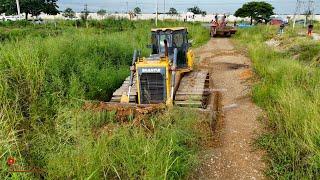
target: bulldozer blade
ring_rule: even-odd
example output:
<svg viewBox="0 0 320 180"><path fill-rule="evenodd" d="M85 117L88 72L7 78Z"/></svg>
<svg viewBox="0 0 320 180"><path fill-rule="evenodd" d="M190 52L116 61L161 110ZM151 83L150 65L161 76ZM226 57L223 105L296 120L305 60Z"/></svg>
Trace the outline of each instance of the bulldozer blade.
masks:
<svg viewBox="0 0 320 180"><path fill-rule="evenodd" d="M138 121L142 119L147 118L146 117L166 109L166 107L164 104L150 105L141 105L130 103L117 103L107 102L93 103L89 102L91 103L85 103L84 108L84 110L89 110L98 112L109 111L115 112L116 118L118 121L122 122L126 122L131 120L134 121Z"/></svg>
<svg viewBox="0 0 320 180"><path fill-rule="evenodd" d="M130 101L129 97L126 95L122 95L121 98L120 102L123 103L129 103Z"/></svg>

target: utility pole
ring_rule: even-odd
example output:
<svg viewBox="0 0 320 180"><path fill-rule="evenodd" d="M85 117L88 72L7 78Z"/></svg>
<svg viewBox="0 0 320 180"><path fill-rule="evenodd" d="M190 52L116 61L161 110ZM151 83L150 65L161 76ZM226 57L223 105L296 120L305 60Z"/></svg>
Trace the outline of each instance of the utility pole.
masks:
<svg viewBox="0 0 320 180"><path fill-rule="evenodd" d="M89 13L88 10L88 6L86 3L84 6L84 17L86 24L86 28L88 28L88 22L87 21Z"/></svg>
<svg viewBox="0 0 320 180"><path fill-rule="evenodd" d="M301 1L299 0L297 0L296 5L296 7L293 19L293 30L295 28L296 20L297 16L300 11L301 5Z"/></svg>
<svg viewBox="0 0 320 180"><path fill-rule="evenodd" d="M126 12L129 13L128 2L127 0L126 5Z"/></svg>
<svg viewBox="0 0 320 180"><path fill-rule="evenodd" d="M164 14L166 14L166 0L164 0Z"/></svg>
<svg viewBox="0 0 320 180"><path fill-rule="evenodd" d="M20 5L19 0L16 0L17 12L19 17L19 21L21 17Z"/></svg>
<svg viewBox="0 0 320 180"><path fill-rule="evenodd" d="M308 4L308 11L306 12L310 13L311 18L310 23L311 24L315 23L314 22L315 16L315 7L316 5L315 0L311 1L309 1Z"/></svg>
<svg viewBox="0 0 320 180"><path fill-rule="evenodd" d="M84 6L85 19L87 20L88 14L88 5L86 3Z"/></svg>
<svg viewBox="0 0 320 180"><path fill-rule="evenodd" d="M155 22L156 24L156 28L158 25L158 0L156 0L156 18Z"/></svg>
<svg viewBox="0 0 320 180"><path fill-rule="evenodd" d="M84 11L87 12L88 10L88 5L86 3L84 6Z"/></svg>

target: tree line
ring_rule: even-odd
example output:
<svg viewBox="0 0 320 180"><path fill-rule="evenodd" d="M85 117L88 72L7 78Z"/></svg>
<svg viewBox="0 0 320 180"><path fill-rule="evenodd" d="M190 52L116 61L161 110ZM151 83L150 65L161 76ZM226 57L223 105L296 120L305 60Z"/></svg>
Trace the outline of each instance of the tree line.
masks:
<svg viewBox="0 0 320 180"><path fill-rule="evenodd" d="M55 15L59 13L58 6L57 4L58 0L19 0L20 4L20 9L21 13L24 13L27 20L29 14L33 16L37 16L41 14L41 13L45 13L51 15ZM0 14L4 13L8 15L17 14L17 10L16 1L14 0L0 0Z"/></svg>
<svg viewBox="0 0 320 180"><path fill-rule="evenodd" d="M245 3L242 7L237 10L234 15L238 17L251 17L251 25L254 20L258 22L263 20L264 21L268 21L273 13L274 7L270 4L266 2L262 1L254 1ZM41 13L45 13L51 15L57 15L59 12L58 8L59 8L57 4L58 0L20 0L20 7L21 13L25 14L26 20L28 17L28 15L37 16L41 14ZM17 14L17 8L15 0L0 0L0 14L4 13L8 15ZM194 7L186 9L190 12L197 14L206 15L208 12L201 10L198 6L194 6ZM63 17L74 18L76 13L70 8L68 8L63 11ZM178 10L172 7L166 14L174 15L178 14ZM97 11L97 14L102 17L106 15L107 11L102 9ZM136 14L141 14L142 11L140 7L135 7L132 12ZM82 11L82 18L86 19L90 11L86 10L86 12Z"/></svg>
<svg viewBox="0 0 320 180"><path fill-rule="evenodd" d="M62 15L67 18L74 18L76 17L76 13L73 9L69 8L67 8L63 11ZM199 7L196 6L192 8L188 8L188 12L193 12L195 14L200 14L205 15L207 14L206 11L202 11ZM166 14L173 15L177 15L178 13L177 9L171 7L167 13L166 11ZM141 14L142 13L142 9L140 7L136 7L133 9L134 10L127 13ZM104 9L101 9L97 11L97 14L102 17L104 17L107 13L108 12ZM87 13L90 13L88 12L82 11L82 16Z"/></svg>

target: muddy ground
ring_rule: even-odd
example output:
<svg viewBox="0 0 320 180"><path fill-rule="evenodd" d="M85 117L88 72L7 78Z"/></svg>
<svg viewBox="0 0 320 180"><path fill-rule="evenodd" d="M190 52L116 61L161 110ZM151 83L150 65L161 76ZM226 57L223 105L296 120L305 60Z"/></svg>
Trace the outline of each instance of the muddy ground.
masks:
<svg viewBox="0 0 320 180"><path fill-rule="evenodd" d="M221 104L223 109L221 118L218 119L214 128L213 136L214 140L212 147L206 149L200 155L202 162L195 172L191 179L267 179L264 175L265 168L265 164L262 159L263 155L262 151L256 149L254 145L255 139L262 133L263 129L262 123L257 119L262 115L262 111L252 102L251 95L251 80L252 76L251 65L251 61L247 57L236 50L230 39L226 38L215 38L210 40L207 44L202 47L195 50L195 53L198 57L198 68L205 68L210 70L213 81L213 88L221 90L222 97Z"/></svg>

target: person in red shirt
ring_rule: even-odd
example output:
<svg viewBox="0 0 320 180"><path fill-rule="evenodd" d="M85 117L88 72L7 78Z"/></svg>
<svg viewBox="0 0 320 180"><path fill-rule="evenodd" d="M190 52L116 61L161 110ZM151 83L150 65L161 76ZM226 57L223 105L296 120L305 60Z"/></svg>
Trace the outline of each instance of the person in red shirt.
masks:
<svg viewBox="0 0 320 180"><path fill-rule="evenodd" d="M216 34L218 25L219 25L217 21L212 21L213 34Z"/></svg>
<svg viewBox="0 0 320 180"><path fill-rule="evenodd" d="M308 27L308 36L312 36L313 29L313 25L311 23Z"/></svg>

